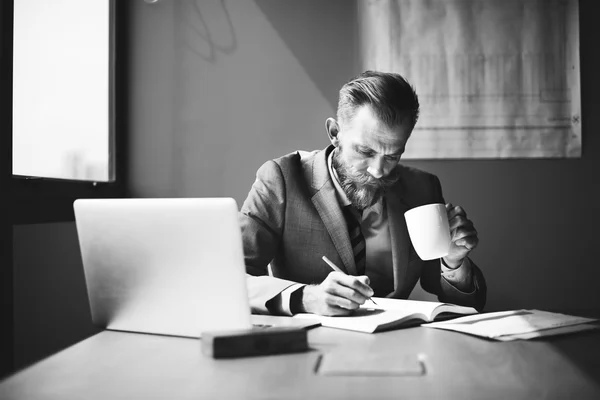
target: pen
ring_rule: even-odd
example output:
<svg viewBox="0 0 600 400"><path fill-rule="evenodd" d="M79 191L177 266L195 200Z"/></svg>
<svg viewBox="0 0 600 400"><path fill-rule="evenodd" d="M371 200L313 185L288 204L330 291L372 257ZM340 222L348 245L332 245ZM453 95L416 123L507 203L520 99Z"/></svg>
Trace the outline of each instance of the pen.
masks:
<svg viewBox="0 0 600 400"><path fill-rule="evenodd" d="M323 261L324 261L334 270L341 273L345 274L345 272L343 271L336 265L325 256L322 256ZM378 306L376 302L370 297L368 299L376 305Z"/></svg>

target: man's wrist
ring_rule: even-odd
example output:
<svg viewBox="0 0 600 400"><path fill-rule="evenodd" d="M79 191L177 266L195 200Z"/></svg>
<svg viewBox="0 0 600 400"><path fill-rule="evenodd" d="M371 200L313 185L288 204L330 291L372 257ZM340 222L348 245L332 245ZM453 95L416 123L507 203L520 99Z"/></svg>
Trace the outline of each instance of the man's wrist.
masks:
<svg viewBox="0 0 600 400"><path fill-rule="evenodd" d="M444 260L441 260L441 277L448 282L448 283L464 293L470 293L474 291L473 280L473 275L472 266L469 258L464 258L458 268L452 269L446 266Z"/></svg>
<svg viewBox="0 0 600 400"><path fill-rule="evenodd" d="M441 260L442 264L446 267L450 269L456 269L460 267L463 264L464 258L456 261L454 260L450 260L446 257L442 257Z"/></svg>
<svg viewBox="0 0 600 400"><path fill-rule="evenodd" d="M307 284L297 291L297 297L295 301L295 313L316 313L314 308L316 297L315 290L319 285L311 284Z"/></svg>

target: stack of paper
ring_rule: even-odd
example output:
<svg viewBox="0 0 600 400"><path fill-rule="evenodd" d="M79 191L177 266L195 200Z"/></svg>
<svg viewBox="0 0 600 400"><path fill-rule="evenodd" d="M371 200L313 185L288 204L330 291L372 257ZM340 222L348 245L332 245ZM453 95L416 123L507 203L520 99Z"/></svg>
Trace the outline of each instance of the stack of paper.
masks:
<svg viewBox="0 0 600 400"><path fill-rule="evenodd" d="M519 339L528 339L600 328L599 324L595 323L598 319L587 318L537 310L524 310L516 310L481 314L454 319L449 321L429 323L421 326L432 328L450 330L503 341L507 341Z"/></svg>

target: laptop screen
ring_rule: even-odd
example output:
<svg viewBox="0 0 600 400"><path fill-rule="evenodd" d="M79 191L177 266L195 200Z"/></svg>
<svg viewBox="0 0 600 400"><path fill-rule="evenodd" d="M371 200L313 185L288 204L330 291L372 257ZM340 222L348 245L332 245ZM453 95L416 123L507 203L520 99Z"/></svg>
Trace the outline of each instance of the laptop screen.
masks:
<svg viewBox="0 0 600 400"><path fill-rule="evenodd" d="M238 219L238 206L233 198L164 198L160 199L77 199L74 204L75 217L93 323L108 329L179 336L200 337L202 331L246 329L251 327L241 235Z"/></svg>

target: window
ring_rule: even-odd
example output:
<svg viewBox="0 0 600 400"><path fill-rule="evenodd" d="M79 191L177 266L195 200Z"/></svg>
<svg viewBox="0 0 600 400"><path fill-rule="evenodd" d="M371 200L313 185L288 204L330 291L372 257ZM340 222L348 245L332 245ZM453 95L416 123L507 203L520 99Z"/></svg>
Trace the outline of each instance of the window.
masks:
<svg viewBox="0 0 600 400"><path fill-rule="evenodd" d="M125 143L122 119L126 100L123 75L125 59L124 38L121 34L126 3L113 0L17 0L2 3L2 124L0 148L3 181L2 192L7 188L11 202L9 210L12 223L30 223L73 220L72 204L77 197L121 197L125 195L124 164Z"/></svg>
<svg viewBox="0 0 600 400"><path fill-rule="evenodd" d="M13 30L13 155L12 170L14 175L109 182L115 179L109 175L109 53L109 0L19 0L14 3Z"/></svg>

